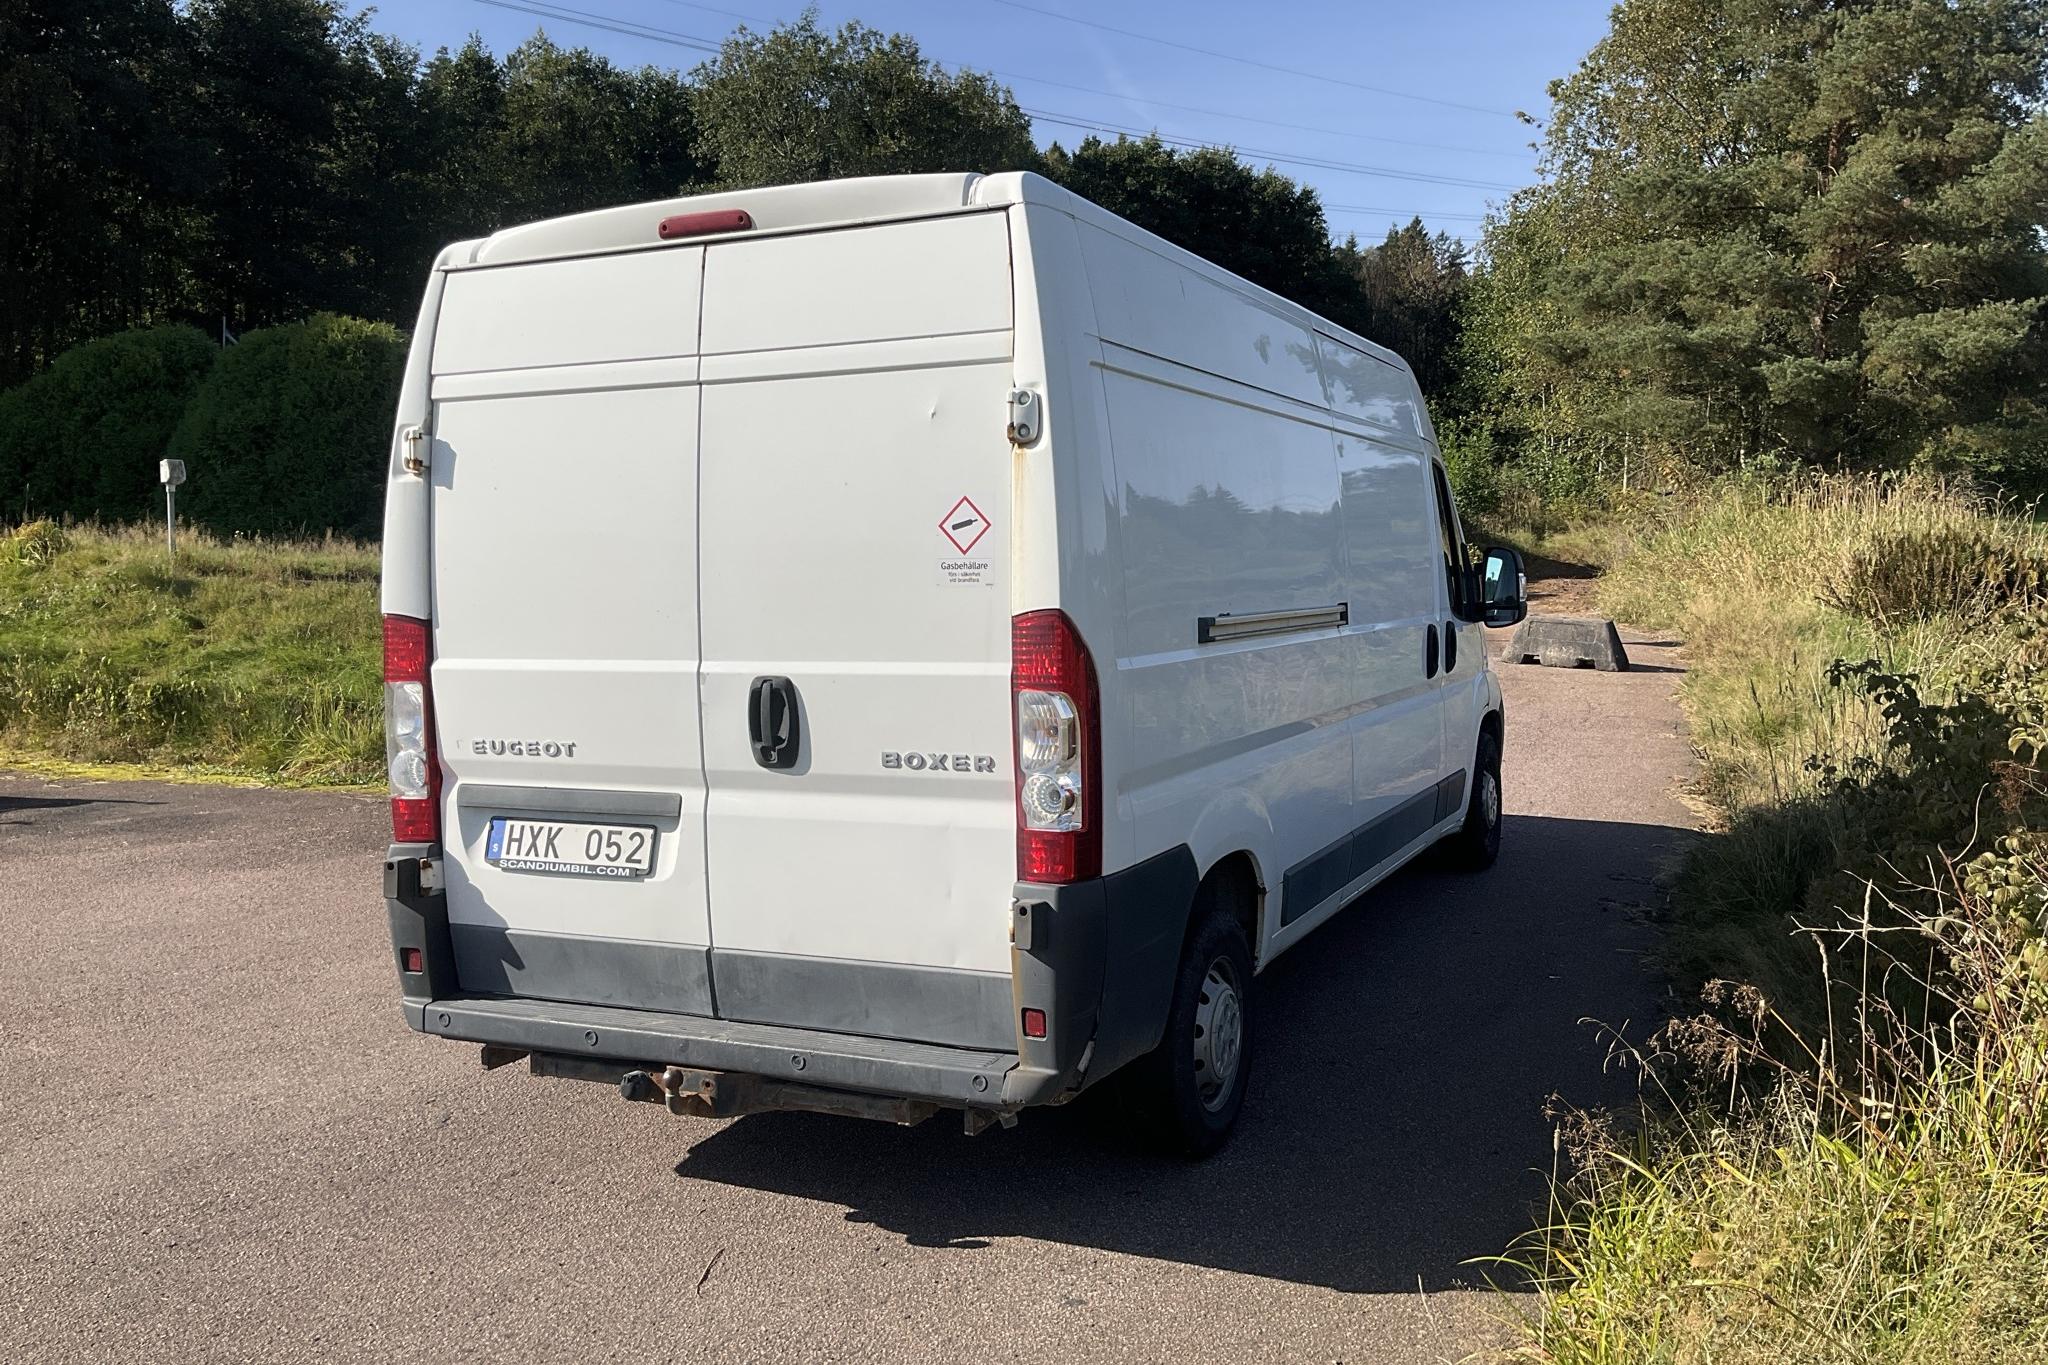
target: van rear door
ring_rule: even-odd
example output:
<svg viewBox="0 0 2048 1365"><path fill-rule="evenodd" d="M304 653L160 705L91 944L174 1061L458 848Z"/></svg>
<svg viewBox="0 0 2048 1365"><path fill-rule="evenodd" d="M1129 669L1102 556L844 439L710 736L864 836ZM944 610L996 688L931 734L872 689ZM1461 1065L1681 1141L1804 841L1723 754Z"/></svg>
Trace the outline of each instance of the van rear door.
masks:
<svg viewBox="0 0 2048 1365"><path fill-rule="evenodd" d="M999 211L708 245L704 276L700 559L702 698L713 977L723 1018L989 1048L1014 1048L1007 934L1015 849L1009 694L1010 454L1004 423L1011 375L1012 304L1007 224Z"/></svg>
<svg viewBox="0 0 2048 1365"><path fill-rule="evenodd" d="M470 991L711 1014L704 865L704 787L697 704L697 342L703 248L694 246L452 271L433 342L431 493L434 695L447 784L443 814L448 907L459 978Z"/></svg>

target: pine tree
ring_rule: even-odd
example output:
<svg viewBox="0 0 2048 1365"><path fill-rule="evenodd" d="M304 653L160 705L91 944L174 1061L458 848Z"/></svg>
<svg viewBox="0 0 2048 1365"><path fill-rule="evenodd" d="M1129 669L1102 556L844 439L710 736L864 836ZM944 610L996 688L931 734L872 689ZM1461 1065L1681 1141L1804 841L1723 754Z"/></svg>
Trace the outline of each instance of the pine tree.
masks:
<svg viewBox="0 0 2048 1365"><path fill-rule="evenodd" d="M1767 454L1862 466L1913 461L1974 468L2022 485L2048 474L2048 253L2048 123L2039 111L2048 59L2048 6L2041 0L1625 0L1609 33L1572 77L1553 85L1554 116L1546 137L1548 183L1518 197L1487 236L1488 273L1468 317L1494 378L1497 414L1546 440L1591 449L1623 443L1715 468Z"/></svg>

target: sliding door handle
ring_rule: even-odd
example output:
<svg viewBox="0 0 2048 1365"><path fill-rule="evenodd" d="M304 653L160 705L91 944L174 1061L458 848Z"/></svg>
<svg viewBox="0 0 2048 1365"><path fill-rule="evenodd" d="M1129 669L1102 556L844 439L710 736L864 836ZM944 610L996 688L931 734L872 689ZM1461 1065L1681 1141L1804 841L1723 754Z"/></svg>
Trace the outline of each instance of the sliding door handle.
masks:
<svg viewBox="0 0 2048 1365"><path fill-rule="evenodd" d="M1439 643L1437 626L1432 622L1426 629L1425 656L1425 678L1435 678L1439 667Z"/></svg>

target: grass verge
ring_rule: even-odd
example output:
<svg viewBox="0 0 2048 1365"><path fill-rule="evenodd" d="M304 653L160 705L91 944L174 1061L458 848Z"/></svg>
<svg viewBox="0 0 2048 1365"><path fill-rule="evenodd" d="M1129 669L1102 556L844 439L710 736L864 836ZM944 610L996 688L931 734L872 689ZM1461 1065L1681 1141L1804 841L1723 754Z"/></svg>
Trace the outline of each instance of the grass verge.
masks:
<svg viewBox="0 0 2048 1365"><path fill-rule="evenodd" d="M245 779L313 786L360 786L376 782L383 766L376 550L347 540L289 543L220 540L184 531L173 566L157 534L139 529L62 528L40 521L0 536L0 749L11 763L113 765L182 778Z"/></svg>
<svg viewBox="0 0 2048 1365"><path fill-rule="evenodd" d="M1552 1220L1517 1255L1543 1291L1521 1358L1556 1362L1959 1365L2048 1360L2048 1353L2048 984L2048 787L2038 763L2048 730L2048 539L2040 525L1938 484L1831 479L1783 486L1725 485L1689 499L1636 532L1600 585L1601 604L1621 618L1683 635L1691 668L1681 691L1703 762L1702 794L1722 826L1691 855L1673 902L1669 938L1675 976L1704 990L1703 1008L1630 1053L1655 1099L1625 1132L1578 1114L1566 1118L1577 1173L1559 1186Z"/></svg>

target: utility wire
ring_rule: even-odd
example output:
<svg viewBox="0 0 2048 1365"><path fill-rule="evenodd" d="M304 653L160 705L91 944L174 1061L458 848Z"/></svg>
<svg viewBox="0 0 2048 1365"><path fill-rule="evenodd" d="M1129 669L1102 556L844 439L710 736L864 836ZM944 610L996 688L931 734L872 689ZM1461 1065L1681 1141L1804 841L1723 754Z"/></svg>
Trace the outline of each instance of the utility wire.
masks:
<svg viewBox="0 0 2048 1365"><path fill-rule="evenodd" d="M715 54L721 49L717 42L680 32L535 0L474 0L479 4L609 31L690 50ZM1245 147L1235 149L1275 162L1395 180L1460 188L1514 190L1516 185L1279 153L1265 149ZM1192 149L1217 146L1216 142L1168 135L1156 129L1144 130L1099 120L1089 120L1024 107L1027 116L1062 126L1132 136L1155 136L1168 145ZM745 18L733 11L713 10L718 13ZM710 11L710 6L690 5Z"/></svg>
<svg viewBox="0 0 2048 1365"><path fill-rule="evenodd" d="M1389 216L1399 218L1447 219L1482 222L1488 215L1471 213L1428 210L1405 210L1372 206L1327 203L1322 206L1328 212L1339 212Z"/></svg>
<svg viewBox="0 0 2048 1365"><path fill-rule="evenodd" d="M996 4L1123 36L1227 61L1385 96L1474 112L1526 120L1528 116L1522 112L1477 105L1377 86L1216 50L1204 48L1043 8L1016 0L990 0Z"/></svg>
<svg viewBox="0 0 2048 1365"><path fill-rule="evenodd" d="M1029 74L930 57L937 65L960 71L983 72L1009 80L1038 84L1120 100L1124 102L1246 122L1296 131L1303 131L1387 145L1513 159L1527 159L1527 149L1514 151L1402 139L1319 125L1308 125L1234 112L1161 100ZM664 0L670 4L752 22L771 22L757 16L686 0Z"/></svg>
<svg viewBox="0 0 2048 1365"><path fill-rule="evenodd" d="M1293 123L1244 114L1153 99L1035 76L986 68L971 68L989 70L990 74L1013 80L1039 84L1121 100L1126 102L1247 122L1296 131L1303 131L1389 145L1455 153L1517 159L1527 159L1528 151L1509 151L1400 139L1322 126ZM940 63L966 70L964 64Z"/></svg>
<svg viewBox="0 0 2048 1365"><path fill-rule="evenodd" d="M517 0L474 0L479 4L603 30L714 55L721 49L717 43L668 30L640 24L636 22L559 6L517 2Z"/></svg>
<svg viewBox="0 0 2048 1365"><path fill-rule="evenodd" d="M1522 188L1516 184L1455 177L1282 153L1248 146L1234 146L1233 150L1272 161L1377 177L1463 188L1511 191ZM1176 146L1197 148L1219 146L1216 142L1185 139L1160 132L1024 107L1022 111L1034 118L1063 126L1140 137L1156 136L1161 142Z"/></svg>

